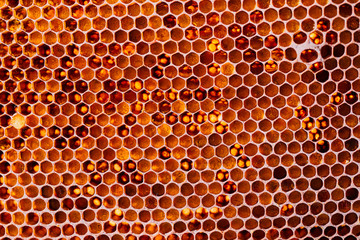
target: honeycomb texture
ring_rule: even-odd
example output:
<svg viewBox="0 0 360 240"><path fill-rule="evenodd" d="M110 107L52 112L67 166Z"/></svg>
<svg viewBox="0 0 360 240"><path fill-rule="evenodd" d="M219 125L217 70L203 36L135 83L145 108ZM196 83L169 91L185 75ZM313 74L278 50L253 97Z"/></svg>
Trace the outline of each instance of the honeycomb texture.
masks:
<svg viewBox="0 0 360 240"><path fill-rule="evenodd" d="M360 35L359 25L360 5L359 0L167 0L0 0L0 238L4 240L16 239L125 240L285 239L356 240L360 235L359 165L360 109L359 49Z"/></svg>

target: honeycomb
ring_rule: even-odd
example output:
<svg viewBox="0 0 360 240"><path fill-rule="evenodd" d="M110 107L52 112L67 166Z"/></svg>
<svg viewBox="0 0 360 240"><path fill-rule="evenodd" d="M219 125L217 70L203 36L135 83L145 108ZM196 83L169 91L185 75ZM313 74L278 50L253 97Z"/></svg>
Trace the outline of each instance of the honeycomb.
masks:
<svg viewBox="0 0 360 240"><path fill-rule="evenodd" d="M355 240L360 238L359 152L360 80L359 30L360 1L354 0L113 0L0 0L0 239L117 240L151 240L284 239Z"/></svg>

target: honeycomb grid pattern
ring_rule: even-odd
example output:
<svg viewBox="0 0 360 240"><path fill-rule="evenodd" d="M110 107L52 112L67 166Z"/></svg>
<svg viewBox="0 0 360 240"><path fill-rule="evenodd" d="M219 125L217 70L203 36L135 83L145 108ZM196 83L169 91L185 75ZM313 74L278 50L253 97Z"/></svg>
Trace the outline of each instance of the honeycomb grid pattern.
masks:
<svg viewBox="0 0 360 240"><path fill-rule="evenodd" d="M360 114L359 91L360 2L356 0L132 0L0 0L0 239L141 240L293 239L356 240L360 235L360 183L359 118Z"/></svg>

